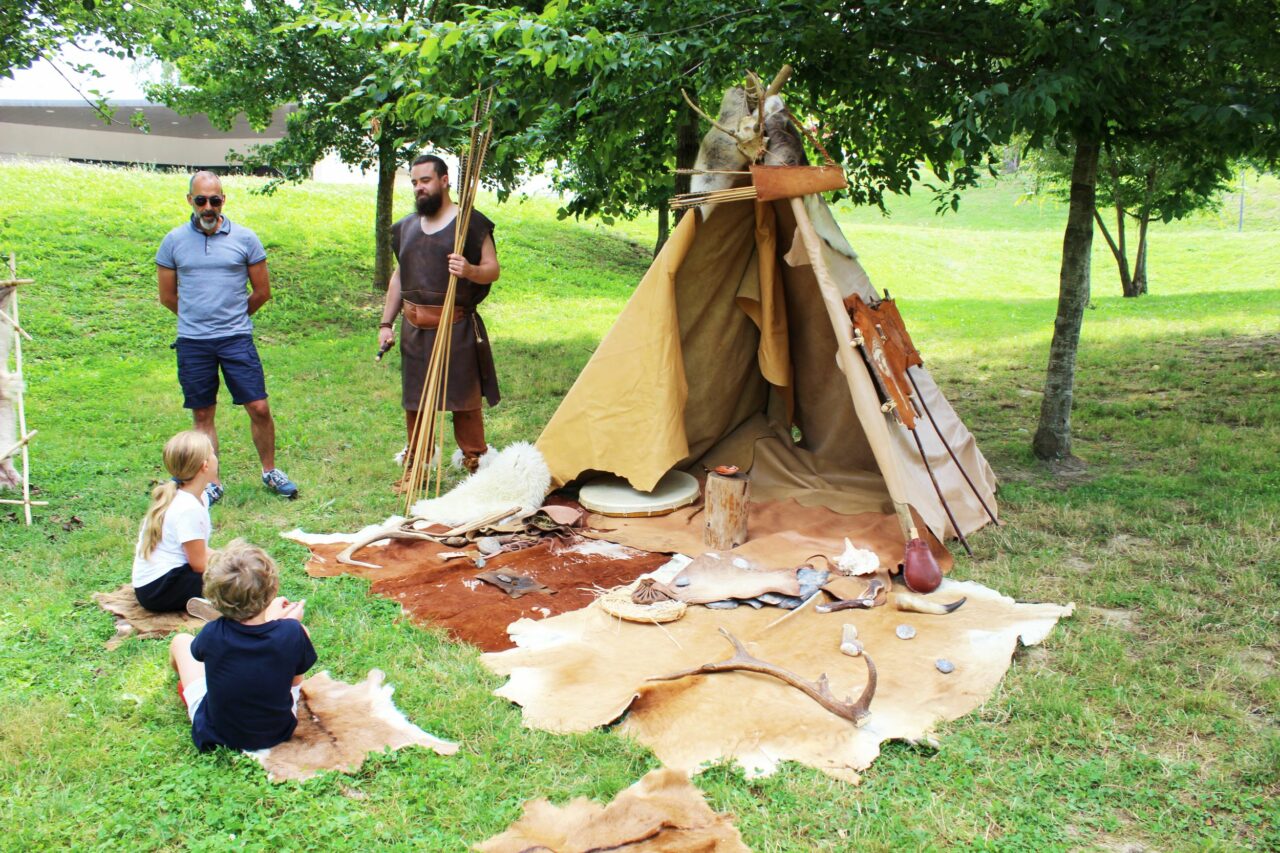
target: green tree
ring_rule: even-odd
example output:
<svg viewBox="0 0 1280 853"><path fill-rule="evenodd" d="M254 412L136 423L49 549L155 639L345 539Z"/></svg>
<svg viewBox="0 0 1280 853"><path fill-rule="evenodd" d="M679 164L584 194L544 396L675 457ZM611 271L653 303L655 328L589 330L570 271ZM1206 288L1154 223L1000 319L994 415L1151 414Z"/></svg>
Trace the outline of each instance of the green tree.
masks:
<svg viewBox="0 0 1280 853"><path fill-rule="evenodd" d="M114 123L116 110L107 102L108 94L95 89L82 91L65 72L64 67L94 77L103 76L90 61L69 61L58 54L63 47L73 44L86 50L123 58L134 58L134 51L127 45L122 47L100 36L109 26L110 14L105 15L97 0L10 0L0 6L0 77L12 78L15 72L29 67L39 59L45 60L93 107L104 122ZM147 130L144 113L136 110L129 122L136 127Z"/></svg>
<svg viewBox="0 0 1280 853"><path fill-rule="evenodd" d="M1263 0L1171 0L1140 3L1117 0L1042 0L1017 7L1017 56L994 65L996 83L966 96L965 123L952 125L958 147L965 148L1026 133L1033 147L1057 146L1072 151L1068 216L1059 279L1059 298L1038 427L1033 438L1033 452L1043 460L1072 459L1070 420L1080 330L1090 291L1090 256L1097 204L1097 176L1101 153L1143 146L1169 154L1183 151L1182 167L1208 162L1207 174L1236 157L1257 154L1273 161L1280 155L1280 49L1274 3ZM995 3L992 7L1014 14L1014 7Z"/></svg>
<svg viewBox="0 0 1280 853"><path fill-rule="evenodd" d="M1229 187L1232 163L1217 151L1197 147L1171 151L1156 145L1117 141L1115 147L1100 153L1094 219L1116 262L1122 293L1125 297L1138 297L1148 292L1147 260L1149 247L1148 232L1152 221L1167 222L1185 217L1218 202ZM1033 192L1047 192L1064 199L1069 199L1071 158L1062 152L1049 148L1032 154L1024 163L1036 177ZM1137 228L1137 244L1131 256L1129 249L1129 222Z"/></svg>
<svg viewBox="0 0 1280 853"><path fill-rule="evenodd" d="M769 74L788 63L795 67L798 85L788 91L788 102L797 112L821 117L821 130L836 157L848 152L849 195L858 202L880 204L886 192L910 192L924 162L941 180L938 199L954 208L956 191L973 183L991 159L984 149L972 161L954 161L955 146L937 122L953 108L952 84L916 91L906 73L914 64L934 67L940 78L972 79L981 64L972 51L939 57L933 43L949 27L972 34L974 41L1000 41L1009 29L1001 16L980 17L966 2L945 11L902 9L886 2L872 32L849 23L841 3L769 2L746 8L728 0L657 2L650 0L603 0L581 4L554 0L536 14L518 7L502 9L471 8L462 21L404 21L388 18L327 18L325 26L370 48L398 52L395 75L377 82L398 87L406 94L387 109L407 124L441 121L448 112L458 133L467 110L450 106L478 83L495 88L497 135L491 179L506 193L518 183L521 167L553 162L553 185L568 197L563 215L633 216L648 208L661 210L678 185L672 168L691 166L702 131L679 91L715 93L740 80L749 68ZM884 49L895 40L912 42L895 56ZM882 100L893 99L897 109L885 110Z"/></svg>
<svg viewBox="0 0 1280 853"><path fill-rule="evenodd" d="M941 205L958 206L957 192L997 165L1004 145L1024 135L1033 149L1055 147L1072 152L1069 207L1059 278L1059 301L1034 452L1043 459L1071 458L1070 414L1081 322L1088 297L1099 156L1127 143L1159 144L1164 151L1210 151L1225 159L1253 154L1273 162L1280 154L1280 46L1274 0L962 0L945 4L827 0L770 0L746 7L716 0L592 0L553 0L537 16L518 9L471 9L463 21L440 24L358 20L344 30L355 41L377 38L409 62L383 84L399 84L404 92L394 111L407 122L438 116L449 107L434 97L470 80L497 87L500 136L533 162L550 155L570 164L560 187L573 193L568 212L628 211L652 202L661 168L671 164L677 84L714 92L747 68L770 69L792 61L798 83L787 91L794 110L821 117L821 132L848 172L854 201L877 204L886 192L909 192L924 163L942 180L934 189ZM647 179L634 180L616 164L627 155L639 163ZM498 156L506 168L516 160Z"/></svg>
<svg viewBox="0 0 1280 853"><path fill-rule="evenodd" d="M216 126L230 127L241 113L257 128L268 126L277 108L290 107L283 139L238 154L246 167L275 169L288 181L307 179L314 165L331 151L349 166L377 172L378 184L374 229L375 259L373 285L385 290L393 269L390 239L396 169L410 158L422 140L431 138L436 129L429 125L405 126L386 107L401 97L397 87L377 82L397 78L396 54L327 35L318 24L307 24L317 6L312 1L260 0L250 4L234 0L156 0L119 15L118 29L144 34L147 52L175 67L177 81L149 88L150 96L184 113L204 112ZM329 13L345 21L372 10L399 20L429 18L442 4L425 0L390 0L365 3L354 0L342 9L329 8ZM383 120L371 123L369 116L380 111Z"/></svg>

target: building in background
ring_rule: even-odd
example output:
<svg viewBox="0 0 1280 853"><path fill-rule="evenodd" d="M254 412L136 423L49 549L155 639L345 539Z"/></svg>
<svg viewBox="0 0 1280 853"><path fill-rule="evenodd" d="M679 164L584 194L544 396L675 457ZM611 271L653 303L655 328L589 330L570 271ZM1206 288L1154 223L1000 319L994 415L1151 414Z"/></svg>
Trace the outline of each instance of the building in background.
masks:
<svg viewBox="0 0 1280 853"><path fill-rule="evenodd" d="M72 161L185 169L205 168L220 172L237 169L229 155L234 151L244 152L255 145L269 143L284 136L286 109L278 110L270 126L261 133L254 131L241 116L228 132L214 127L204 115L184 116L168 108L141 100L110 101L116 111L113 121L105 122L94 107L82 100L9 100L0 100L0 156L40 159L63 159ZM137 112L143 113L151 131L145 132L131 125L129 118Z"/></svg>

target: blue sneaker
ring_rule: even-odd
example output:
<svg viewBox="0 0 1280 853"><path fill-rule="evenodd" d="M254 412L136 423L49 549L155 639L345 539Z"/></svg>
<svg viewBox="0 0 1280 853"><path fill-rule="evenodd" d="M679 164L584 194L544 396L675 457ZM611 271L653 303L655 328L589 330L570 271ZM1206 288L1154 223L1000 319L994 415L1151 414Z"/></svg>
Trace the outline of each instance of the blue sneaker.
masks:
<svg viewBox="0 0 1280 853"><path fill-rule="evenodd" d="M218 484L210 482L206 486L203 493L207 504L210 508L219 501L224 496L224 489Z"/></svg>
<svg viewBox="0 0 1280 853"><path fill-rule="evenodd" d="M279 468L274 468L262 474L262 481L266 486L277 494L292 500L298 496L298 488Z"/></svg>

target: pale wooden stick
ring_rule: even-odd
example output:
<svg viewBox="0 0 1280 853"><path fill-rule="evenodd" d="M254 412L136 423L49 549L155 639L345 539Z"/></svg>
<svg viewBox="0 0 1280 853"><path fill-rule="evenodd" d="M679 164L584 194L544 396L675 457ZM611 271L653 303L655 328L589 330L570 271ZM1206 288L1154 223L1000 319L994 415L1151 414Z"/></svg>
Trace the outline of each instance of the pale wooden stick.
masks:
<svg viewBox="0 0 1280 853"><path fill-rule="evenodd" d="M49 506L47 501L30 500L0 499L0 504L23 505L27 507L34 506ZM30 525L32 521L28 520L26 524ZM29 520L29 508L27 514Z"/></svg>
<svg viewBox="0 0 1280 853"><path fill-rule="evenodd" d="M38 430L33 430L12 446L0 454L0 464L7 459L24 446L38 433Z"/></svg>
<svg viewBox="0 0 1280 853"><path fill-rule="evenodd" d="M35 283L33 279L21 279L11 278L10 280L4 281L0 281L0 288L13 287ZM16 275L16 273L12 273L11 274Z"/></svg>
<svg viewBox="0 0 1280 853"><path fill-rule="evenodd" d="M16 320L11 317L2 309L0 309L0 319L7 321L14 327L15 331L25 337L30 341L34 339L18 324Z"/></svg>
<svg viewBox="0 0 1280 853"><path fill-rule="evenodd" d="M491 513L481 518L453 528L438 536L442 539L465 534L501 520L521 510L518 505L505 510Z"/></svg>
<svg viewBox="0 0 1280 853"><path fill-rule="evenodd" d="M21 336L14 336L14 350L17 380L17 406L19 421L19 435L28 436L25 413L23 385L24 381L21 342ZM29 447L24 442L21 449L22 457L23 497L25 522L28 527L32 525L29 466ZM15 326L19 325L19 314L18 293L16 288L12 295L12 318ZM9 265L11 280L17 281L15 253L9 253Z"/></svg>

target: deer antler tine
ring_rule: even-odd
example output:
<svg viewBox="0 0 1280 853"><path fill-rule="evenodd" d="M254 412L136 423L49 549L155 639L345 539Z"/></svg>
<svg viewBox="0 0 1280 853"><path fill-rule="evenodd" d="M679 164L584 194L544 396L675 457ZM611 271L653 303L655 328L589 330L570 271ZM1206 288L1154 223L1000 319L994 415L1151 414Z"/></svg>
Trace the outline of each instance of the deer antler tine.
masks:
<svg viewBox="0 0 1280 853"><path fill-rule="evenodd" d="M870 656L864 651L860 657L866 662L868 672L867 681L863 691L857 702L853 705L851 711L856 719L862 719L870 715L870 705L876 691L878 682L877 670Z"/></svg>
<svg viewBox="0 0 1280 853"><path fill-rule="evenodd" d="M717 129L736 140L737 136L735 132L721 124L715 119L710 116L694 103L685 90L681 88L681 94L688 105L700 116Z"/></svg>
<svg viewBox="0 0 1280 853"><path fill-rule="evenodd" d="M749 654L742 643L726 629L720 628L720 632L734 646L735 654L729 659L666 675L649 677L647 681L663 681L676 680L689 676L742 670L774 677L803 692L833 714L859 725L869 714L869 706L876 688L876 674L874 665L864 652L868 668L868 682L858 703L841 702L835 699L830 690L828 678L824 672L815 682L810 682L781 667L756 658Z"/></svg>

